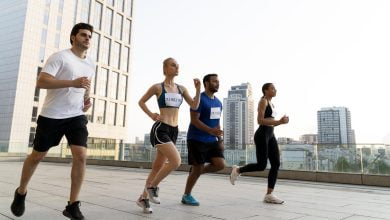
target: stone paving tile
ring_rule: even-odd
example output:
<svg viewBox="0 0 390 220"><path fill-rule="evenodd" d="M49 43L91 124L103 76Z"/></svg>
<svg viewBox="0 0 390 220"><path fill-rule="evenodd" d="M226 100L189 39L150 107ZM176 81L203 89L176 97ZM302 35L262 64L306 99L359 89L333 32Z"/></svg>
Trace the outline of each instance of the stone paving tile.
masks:
<svg viewBox="0 0 390 220"><path fill-rule="evenodd" d="M203 175L198 181L192 193L202 204L198 207L183 206L180 202L188 172L174 172L160 184L160 196L162 203L158 205L152 204L154 214L144 214L135 202L143 189L144 182L150 170L118 167L88 166L85 180L80 197L82 203L81 208L86 218L95 220L104 219L167 219L171 220L192 219L200 220L233 219L253 220L257 219L284 220L346 219L350 220L371 219L390 219L390 188L337 184L318 183L288 180L278 180L275 194L287 202L282 205L276 205L266 204L262 202L267 183L265 178L245 177L240 178L235 187L230 184L226 175L211 174ZM30 184L26 203L27 209L22 218L17 218L12 215L9 208L16 185L19 181L19 177L22 166L22 162L0 162L0 220L7 219L66 219L61 215L69 196L71 164L41 163Z"/></svg>

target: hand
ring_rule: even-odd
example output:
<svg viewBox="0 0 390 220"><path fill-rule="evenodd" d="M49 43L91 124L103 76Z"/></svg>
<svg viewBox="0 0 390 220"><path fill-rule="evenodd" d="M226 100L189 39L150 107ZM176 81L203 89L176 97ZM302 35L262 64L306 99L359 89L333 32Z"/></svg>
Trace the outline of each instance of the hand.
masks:
<svg viewBox="0 0 390 220"><path fill-rule="evenodd" d="M287 124L289 121L289 117L285 115L278 121L282 124Z"/></svg>
<svg viewBox="0 0 390 220"><path fill-rule="evenodd" d="M82 110L84 112L88 111L88 110L92 105L91 100L90 102L90 98L88 98L84 100L84 106Z"/></svg>
<svg viewBox="0 0 390 220"><path fill-rule="evenodd" d="M154 121L160 121L160 119L161 119L159 114L158 113L154 113L149 117Z"/></svg>
<svg viewBox="0 0 390 220"><path fill-rule="evenodd" d="M88 77L82 77L78 78L74 80L73 81L73 87L78 88L83 88L88 89L90 88L90 84L91 84L90 80L88 80Z"/></svg>
<svg viewBox="0 0 390 220"><path fill-rule="evenodd" d="M215 136L219 137L223 135L223 131L220 129L216 127L217 128L211 128L209 132L208 133Z"/></svg>
<svg viewBox="0 0 390 220"><path fill-rule="evenodd" d="M220 150L224 151L224 143L222 138L218 138L218 146Z"/></svg>
<svg viewBox="0 0 390 220"><path fill-rule="evenodd" d="M198 78L194 78L196 79L193 79L195 88L197 88L195 89L200 91L201 87L201 83L199 79Z"/></svg>

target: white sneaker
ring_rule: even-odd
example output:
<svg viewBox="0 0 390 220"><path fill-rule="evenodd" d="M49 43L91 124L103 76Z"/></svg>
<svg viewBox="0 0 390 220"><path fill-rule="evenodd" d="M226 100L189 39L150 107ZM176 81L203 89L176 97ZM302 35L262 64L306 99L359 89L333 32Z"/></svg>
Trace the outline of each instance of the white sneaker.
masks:
<svg viewBox="0 0 390 220"><path fill-rule="evenodd" d="M143 212L147 214L151 214L153 212L149 202L149 199L140 197L136 202L139 207L143 208Z"/></svg>
<svg viewBox="0 0 390 220"><path fill-rule="evenodd" d="M160 204L160 200L158 195L159 191L159 187L150 187L146 188L146 190L148 194L149 198L151 202L156 204Z"/></svg>
<svg viewBox="0 0 390 220"><path fill-rule="evenodd" d="M283 204L284 202L284 201L278 198L272 194L267 194L266 196L265 194L264 201L266 203L279 204Z"/></svg>
<svg viewBox="0 0 390 220"><path fill-rule="evenodd" d="M237 180L238 176L240 176L239 171L238 173L239 166L235 165L234 166L233 164L232 169L230 176L230 181L232 185L235 185L235 181Z"/></svg>

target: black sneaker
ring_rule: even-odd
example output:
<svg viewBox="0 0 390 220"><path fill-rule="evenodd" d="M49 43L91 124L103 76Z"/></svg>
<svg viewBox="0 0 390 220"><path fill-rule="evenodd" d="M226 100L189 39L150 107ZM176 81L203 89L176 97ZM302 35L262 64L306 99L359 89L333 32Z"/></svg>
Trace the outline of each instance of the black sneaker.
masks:
<svg viewBox="0 0 390 220"><path fill-rule="evenodd" d="M71 204L68 201L68 204L63 212L63 215L71 219L72 220L83 220L85 219L81 212L79 208L81 205L80 201L77 201Z"/></svg>
<svg viewBox="0 0 390 220"><path fill-rule="evenodd" d="M18 217L22 216L24 214L25 208L25 200L27 193L23 195L19 194L18 191L18 187L15 191L14 195L14 199L11 205L11 210L14 215Z"/></svg>

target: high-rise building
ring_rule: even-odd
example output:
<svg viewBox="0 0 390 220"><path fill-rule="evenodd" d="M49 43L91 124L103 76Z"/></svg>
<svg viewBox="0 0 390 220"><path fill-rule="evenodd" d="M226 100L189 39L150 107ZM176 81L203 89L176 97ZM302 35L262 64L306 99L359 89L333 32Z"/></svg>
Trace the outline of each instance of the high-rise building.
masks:
<svg viewBox="0 0 390 220"><path fill-rule="evenodd" d="M228 93L228 97L224 99L224 116L223 120L224 128L224 143L226 149L246 149L247 146L253 144L254 126L254 105L252 95L252 89L250 83L244 83L237 86L232 86Z"/></svg>
<svg viewBox="0 0 390 220"><path fill-rule="evenodd" d="M351 127L351 115L349 110L345 107L332 107L328 108L323 108L317 112L318 130L318 144L329 144L354 145L355 141L354 132Z"/></svg>
<svg viewBox="0 0 390 220"><path fill-rule="evenodd" d="M0 57L0 130L0 151L11 152L27 152L27 146L31 146L35 133L36 121L43 103L46 90L35 88L36 78L48 57L55 52L71 47L69 40L71 30L74 24L81 22L93 24L95 30L93 34L91 46L88 53L96 62L96 76L92 82L91 93L91 101L93 105L87 113L89 134L89 143L106 143L110 146L116 146L124 140L127 134L126 113L128 102L128 91L130 63L132 12L132 0L44 0L40 1L22 0L1 0L0 5ZM116 152L118 149L110 149Z"/></svg>

